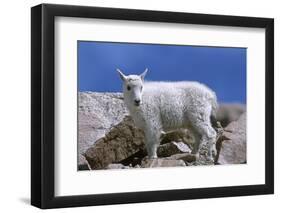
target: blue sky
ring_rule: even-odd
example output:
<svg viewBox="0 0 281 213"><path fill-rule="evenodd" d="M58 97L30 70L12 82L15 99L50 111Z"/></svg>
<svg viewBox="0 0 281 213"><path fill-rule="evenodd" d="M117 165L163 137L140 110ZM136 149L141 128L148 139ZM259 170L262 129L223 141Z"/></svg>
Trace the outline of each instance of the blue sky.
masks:
<svg viewBox="0 0 281 213"><path fill-rule="evenodd" d="M246 103L246 48L203 47L199 46L148 44L120 43L104 42L78 41L78 79L79 91L112 92L121 92L122 87L122 83L116 71L116 67L120 69L126 74L140 74L147 68L149 69L145 79L152 81L198 81L207 85L216 92L219 102L231 102Z"/></svg>

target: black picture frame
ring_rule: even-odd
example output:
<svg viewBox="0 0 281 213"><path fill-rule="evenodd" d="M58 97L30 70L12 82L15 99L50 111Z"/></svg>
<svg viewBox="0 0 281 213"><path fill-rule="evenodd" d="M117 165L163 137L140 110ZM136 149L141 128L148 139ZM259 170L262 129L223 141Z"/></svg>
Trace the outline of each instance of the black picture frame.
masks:
<svg viewBox="0 0 281 213"><path fill-rule="evenodd" d="M31 204L43 209L50 208L114 204L146 202L222 197L268 194L274 193L274 20L270 18L263 18L217 15L171 12L106 8L98 7L76 6L46 4L42 4L31 8ZM230 186L210 188L188 189L137 192L71 196L64 196L56 197L54 194L55 185L54 156L55 107L54 62L55 57L54 50L54 21L56 16L109 19L153 22L230 26L258 28L264 28L266 33L265 64L266 104L266 108L265 112L266 116L265 159L265 184L260 185Z"/></svg>

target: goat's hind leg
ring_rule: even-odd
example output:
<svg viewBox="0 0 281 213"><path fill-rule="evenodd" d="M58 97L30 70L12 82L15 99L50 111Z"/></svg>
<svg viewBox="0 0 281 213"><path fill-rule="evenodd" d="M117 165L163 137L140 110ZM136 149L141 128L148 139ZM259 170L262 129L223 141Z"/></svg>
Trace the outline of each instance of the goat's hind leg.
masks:
<svg viewBox="0 0 281 213"><path fill-rule="evenodd" d="M208 160L213 160L216 154L216 148L215 144L216 138L216 132L211 125L211 123L209 117L210 116L202 116L202 114L200 115L192 117L195 118L191 120L192 128L192 129L195 134L194 135L195 139L196 139L193 153L197 154L199 151L201 144L203 143L207 144L208 151L207 156Z"/></svg>
<svg viewBox="0 0 281 213"><path fill-rule="evenodd" d="M203 137L207 144L208 150L208 156L207 154L208 159L213 161L217 154L216 145L217 132L214 129L211 124L210 120L207 120L207 123L203 123L205 124L205 133Z"/></svg>
<svg viewBox="0 0 281 213"><path fill-rule="evenodd" d="M199 160L199 151L201 147L201 136L197 130L195 129L197 128L192 127L190 128L189 128L194 138L194 142L192 152L191 152L194 156L195 154L196 160Z"/></svg>

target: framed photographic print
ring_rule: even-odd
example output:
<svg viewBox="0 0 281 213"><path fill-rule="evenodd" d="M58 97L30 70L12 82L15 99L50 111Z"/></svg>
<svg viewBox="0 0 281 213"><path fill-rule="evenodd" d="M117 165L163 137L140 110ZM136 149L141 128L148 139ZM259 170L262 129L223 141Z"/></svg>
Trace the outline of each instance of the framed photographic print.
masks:
<svg viewBox="0 0 281 213"><path fill-rule="evenodd" d="M43 4L31 8L31 65L32 86L31 195L31 204L41 208L51 208L144 202L266 194L274 193L274 20L269 18L245 17L141 10L118 9L94 7Z"/></svg>

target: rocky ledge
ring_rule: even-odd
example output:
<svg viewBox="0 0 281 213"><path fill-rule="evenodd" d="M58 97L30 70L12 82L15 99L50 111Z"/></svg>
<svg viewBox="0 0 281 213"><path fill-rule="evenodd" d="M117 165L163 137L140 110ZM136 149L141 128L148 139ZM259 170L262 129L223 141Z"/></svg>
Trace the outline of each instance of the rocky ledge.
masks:
<svg viewBox="0 0 281 213"><path fill-rule="evenodd" d="M194 140L188 130L182 129L165 134L157 151L159 159L147 159L144 143L144 134L140 129L136 128L124 105L122 95L118 93L79 93L79 141L78 145L79 149L78 170L115 169L146 168L155 167L193 166L204 165L227 164L246 163L246 114L245 110L237 112L235 116L230 118L220 117L226 121L226 127L221 127L217 129L218 135L216 147L218 152L214 162L207 159L207 150L206 145L202 145L198 160L191 152ZM224 107L221 111L225 111L225 104ZM229 119L235 119L234 121Z"/></svg>
<svg viewBox="0 0 281 213"><path fill-rule="evenodd" d="M78 110L78 133L79 137L78 142L78 169L89 167L83 156L88 148L89 149L97 140L105 136L105 135L112 127L120 122L128 113L126 109L123 101L123 97L121 93L108 93L86 92L79 92L78 97L79 101Z"/></svg>

